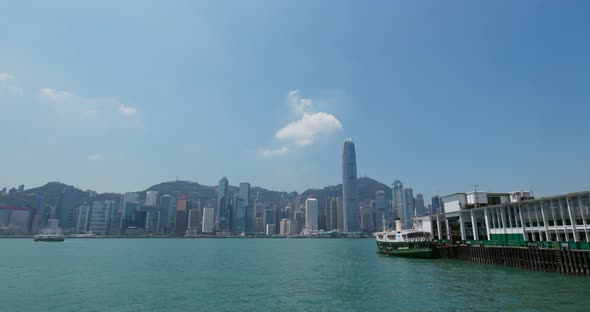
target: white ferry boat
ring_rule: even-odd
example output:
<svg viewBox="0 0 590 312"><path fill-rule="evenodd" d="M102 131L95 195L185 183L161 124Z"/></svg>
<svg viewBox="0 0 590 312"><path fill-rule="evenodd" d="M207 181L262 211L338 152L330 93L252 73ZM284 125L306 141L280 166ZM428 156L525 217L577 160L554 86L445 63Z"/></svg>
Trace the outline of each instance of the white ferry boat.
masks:
<svg viewBox="0 0 590 312"><path fill-rule="evenodd" d="M430 237L430 233L421 230L411 229L402 230L400 221L396 219L396 230L390 230L374 233L376 240L379 253L395 256L403 257L424 258L436 258L435 245Z"/></svg>

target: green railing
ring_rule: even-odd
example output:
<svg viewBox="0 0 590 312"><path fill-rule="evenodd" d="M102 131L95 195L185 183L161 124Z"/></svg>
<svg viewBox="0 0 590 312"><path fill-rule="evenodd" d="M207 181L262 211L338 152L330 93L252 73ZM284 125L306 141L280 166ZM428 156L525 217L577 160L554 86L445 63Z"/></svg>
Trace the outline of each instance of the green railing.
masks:
<svg viewBox="0 0 590 312"><path fill-rule="evenodd" d="M468 240L459 242L462 244L471 245L493 246L502 247L534 247L550 249L560 249L567 246L568 249L573 250L590 250L590 242L551 242L543 241L531 242L527 241L507 240ZM450 241L439 240L438 243L450 243Z"/></svg>

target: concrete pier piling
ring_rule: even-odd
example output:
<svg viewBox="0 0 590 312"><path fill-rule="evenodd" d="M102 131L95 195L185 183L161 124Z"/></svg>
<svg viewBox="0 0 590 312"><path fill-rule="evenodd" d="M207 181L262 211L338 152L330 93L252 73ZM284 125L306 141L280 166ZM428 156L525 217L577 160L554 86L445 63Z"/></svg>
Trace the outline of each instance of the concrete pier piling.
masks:
<svg viewBox="0 0 590 312"><path fill-rule="evenodd" d="M590 250L551 249L532 247L485 246L479 245L450 245L446 246L437 246L438 255L442 258L452 258L484 264L500 265L514 267L522 269L546 272L553 272L563 274L585 276L590 276Z"/></svg>

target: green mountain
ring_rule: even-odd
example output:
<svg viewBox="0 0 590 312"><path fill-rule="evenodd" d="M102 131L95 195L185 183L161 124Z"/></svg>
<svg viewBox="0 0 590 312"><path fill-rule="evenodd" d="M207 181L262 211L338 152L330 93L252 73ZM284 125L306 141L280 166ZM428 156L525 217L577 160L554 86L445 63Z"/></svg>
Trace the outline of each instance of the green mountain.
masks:
<svg viewBox="0 0 590 312"><path fill-rule="evenodd" d="M154 185L143 191L139 191L141 199L145 199L146 191L158 191L159 195L164 195L166 194L175 196L186 195L189 199L196 200L201 200L203 204L215 205L217 198L217 186L210 186L202 185L196 182L186 181L170 181ZM17 205L28 206L32 205L32 199L34 194L44 196L46 205L56 206L63 190L67 185L60 182L50 182L42 186L26 190L20 193L0 197L0 205ZM377 191L381 190L385 191L386 197L391 200L391 192L388 186L373 179L364 177L358 179L359 198L360 202L373 200ZM293 193L274 191L259 187L252 187L251 192L252 196L258 195L261 202L269 203L286 204L293 199ZM301 194L302 198L313 196L317 198L322 208L327 197L336 197L341 196L342 188L342 184L332 186L328 186L321 189L309 189ZM86 203L90 203L95 200L114 200L118 203L121 194L113 193L101 193L91 198L90 192L74 188L75 196L78 204ZM238 187L234 186L230 186L230 196L238 193Z"/></svg>
<svg viewBox="0 0 590 312"><path fill-rule="evenodd" d="M375 199L376 193L378 191L384 191L387 199L390 200L392 196L390 187L373 179L366 177L362 177L358 179L359 202L367 202ZM323 207L326 198L331 197L338 197L342 195L342 183L335 186L328 186L321 189L309 189L301 194L304 197L314 197L318 199L320 207Z"/></svg>

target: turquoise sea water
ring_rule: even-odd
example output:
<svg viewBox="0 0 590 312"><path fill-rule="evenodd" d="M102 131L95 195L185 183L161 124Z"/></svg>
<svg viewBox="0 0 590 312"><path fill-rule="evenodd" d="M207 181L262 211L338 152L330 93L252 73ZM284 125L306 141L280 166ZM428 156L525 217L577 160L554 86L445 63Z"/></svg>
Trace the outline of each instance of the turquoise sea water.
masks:
<svg viewBox="0 0 590 312"><path fill-rule="evenodd" d="M35 243L30 239L0 239L0 311L264 311L422 311L445 310L516 311L587 311L590 306L590 278L536 272L451 260L428 260L396 258L378 255L373 239L69 239L62 243Z"/></svg>

